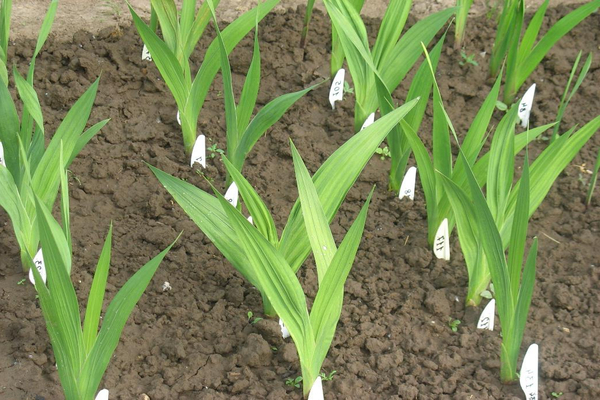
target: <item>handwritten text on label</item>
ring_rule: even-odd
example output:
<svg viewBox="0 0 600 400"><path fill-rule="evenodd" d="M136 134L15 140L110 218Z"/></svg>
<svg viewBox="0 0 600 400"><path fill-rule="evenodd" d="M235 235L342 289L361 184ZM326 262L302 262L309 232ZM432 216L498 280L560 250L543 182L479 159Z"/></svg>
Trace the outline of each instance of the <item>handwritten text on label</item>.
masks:
<svg viewBox="0 0 600 400"><path fill-rule="evenodd" d="M436 233L434 241L434 255L439 259L450 260L449 236L448 229L448 221L446 217L440 225Z"/></svg>
<svg viewBox="0 0 600 400"><path fill-rule="evenodd" d="M152 58L150 53L146 45L144 44L142 52L142 60L145 61L152 61Z"/></svg>
<svg viewBox="0 0 600 400"><path fill-rule="evenodd" d="M520 385L525 395L527 400L538 400L538 354L539 350L538 345L534 343L528 349L524 358L520 372Z"/></svg>
<svg viewBox="0 0 600 400"><path fill-rule="evenodd" d="M45 284L47 280L47 277L45 265L43 256L42 249L39 249L37 253L33 259L33 262L41 277L44 283ZM29 273L29 279L32 284L35 285L35 278L32 270L30 270Z"/></svg>
<svg viewBox="0 0 600 400"><path fill-rule="evenodd" d="M528 127L530 114L532 107L534 97L536 88L536 84L533 84L526 92L519 104L518 115L521 122L521 127L526 128Z"/></svg>
<svg viewBox="0 0 600 400"><path fill-rule="evenodd" d="M227 190L224 196L225 199L231 204L235 207L237 207L239 192L238 193L238 188L235 182L233 182Z"/></svg>
<svg viewBox="0 0 600 400"><path fill-rule="evenodd" d="M495 314L495 299L492 299L486 306L483 311L479 319L477 326L478 329L486 329L492 331L494 330Z"/></svg>
<svg viewBox="0 0 600 400"><path fill-rule="evenodd" d="M402 182L399 193L399 199L402 199L407 196L410 200L414 200L415 188L416 176L417 168L413 166L408 169Z"/></svg>
<svg viewBox="0 0 600 400"><path fill-rule="evenodd" d="M206 141L204 135L199 135L197 138L193 148L191 157L190 161L190 165L192 168L195 163L199 163L202 167L206 168L206 147L205 143Z"/></svg>
<svg viewBox="0 0 600 400"><path fill-rule="evenodd" d="M345 71L342 67L336 74L332 83L330 90L329 97L329 101L333 109L335 109L335 102L343 100L343 91L344 85Z"/></svg>

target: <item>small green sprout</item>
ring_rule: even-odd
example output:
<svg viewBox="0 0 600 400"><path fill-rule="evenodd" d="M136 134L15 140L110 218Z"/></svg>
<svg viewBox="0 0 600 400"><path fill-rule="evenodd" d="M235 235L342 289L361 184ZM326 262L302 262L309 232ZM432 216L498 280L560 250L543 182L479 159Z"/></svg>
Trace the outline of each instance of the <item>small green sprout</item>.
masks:
<svg viewBox="0 0 600 400"><path fill-rule="evenodd" d="M300 388L300 385L303 380L303 376L299 376L294 379L295 378L288 378L285 382L286 385L291 386L296 388Z"/></svg>
<svg viewBox="0 0 600 400"><path fill-rule="evenodd" d="M467 64L470 64L475 66L479 66L478 62L473 58L475 58L475 54L468 55L462 50L460 51L462 59L459 63L459 65L463 66Z"/></svg>
<svg viewBox="0 0 600 400"><path fill-rule="evenodd" d="M18 284L16 285L24 285L26 281L26 279L24 278L22 279L16 283Z"/></svg>
<svg viewBox="0 0 600 400"><path fill-rule="evenodd" d="M264 319L260 317L257 317L255 319L252 311L248 311L247 315L248 317L248 322L253 325L257 323L262 320Z"/></svg>
<svg viewBox="0 0 600 400"><path fill-rule="evenodd" d="M210 146L206 149L210 152L210 158L214 159L217 155L217 154L221 155L221 156L225 154L224 150L220 148L217 147L217 143L215 143Z"/></svg>
<svg viewBox="0 0 600 400"><path fill-rule="evenodd" d="M552 397L557 398L561 397L563 394L563 392L551 392Z"/></svg>
<svg viewBox="0 0 600 400"><path fill-rule="evenodd" d="M508 106L503 102L499 100L497 100L496 103L496 107L498 110L506 112L508 108Z"/></svg>
<svg viewBox="0 0 600 400"><path fill-rule="evenodd" d="M333 377L337 372L335 369L328 374L322 372L318 375L322 378L322 381L329 381L333 380Z"/></svg>
<svg viewBox="0 0 600 400"><path fill-rule="evenodd" d="M458 330L458 325L462 324L461 323L461 321L457 319L454 319L450 318L448 324L451 329L453 332L457 332Z"/></svg>
<svg viewBox="0 0 600 400"><path fill-rule="evenodd" d="M344 93L349 94L354 94L354 90L347 81L344 81Z"/></svg>
<svg viewBox="0 0 600 400"><path fill-rule="evenodd" d="M389 149L388 146L384 146L386 147L376 149L374 153L380 155L380 159L384 161L386 157L391 157L391 154Z"/></svg>

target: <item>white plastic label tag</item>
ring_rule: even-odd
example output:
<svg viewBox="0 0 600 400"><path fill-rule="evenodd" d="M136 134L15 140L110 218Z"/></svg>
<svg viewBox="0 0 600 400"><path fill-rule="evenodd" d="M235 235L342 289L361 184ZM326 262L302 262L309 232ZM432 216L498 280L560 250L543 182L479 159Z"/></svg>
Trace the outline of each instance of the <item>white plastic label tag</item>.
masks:
<svg viewBox="0 0 600 400"><path fill-rule="evenodd" d="M4 151L3 146L1 141L0 143L0 165L6 167L6 164L4 156Z"/></svg>
<svg viewBox="0 0 600 400"><path fill-rule="evenodd" d="M410 200L414 200L415 188L416 176L417 168L413 166L408 169L402 182L399 193L399 199L402 199L407 196Z"/></svg>
<svg viewBox="0 0 600 400"><path fill-rule="evenodd" d="M192 168L195 163L199 163L203 168L206 168L206 151L205 136L201 134L197 138L193 148L191 157L190 161L190 165Z"/></svg>
<svg viewBox="0 0 600 400"><path fill-rule="evenodd" d="M518 112L518 116L521 122L521 126L524 128L527 128L529 121L530 114L535 93L536 85L537 84L533 84L526 92L519 104Z"/></svg>
<svg viewBox="0 0 600 400"><path fill-rule="evenodd" d="M142 53L142 60L145 61L152 61L152 57L146 45L144 43Z"/></svg>
<svg viewBox="0 0 600 400"><path fill-rule="evenodd" d="M345 71L342 67L336 74L330 88L329 101L333 109L335 109L335 102L343 99L343 92L344 85Z"/></svg>
<svg viewBox="0 0 600 400"><path fill-rule="evenodd" d="M247 219L250 224L254 225L252 216L249 216Z"/></svg>
<svg viewBox="0 0 600 400"><path fill-rule="evenodd" d="M440 225L436 233L433 246L434 246L434 255L439 259L450 260L450 255L448 225L448 221L446 217Z"/></svg>
<svg viewBox="0 0 600 400"><path fill-rule="evenodd" d="M106 389L102 389L97 395L95 398L95 400L108 400L109 398L109 391Z"/></svg>
<svg viewBox="0 0 600 400"><path fill-rule="evenodd" d="M309 393L308 400L323 400L324 398L323 390L322 385L322 380L321 376L318 376L313 384L313 385Z"/></svg>
<svg viewBox="0 0 600 400"><path fill-rule="evenodd" d="M537 344L531 344L529 347L524 358L520 372L520 385L525 394L527 400L538 400L538 353L539 349Z"/></svg>
<svg viewBox="0 0 600 400"><path fill-rule="evenodd" d="M235 182L233 182L227 190L224 196L225 199L231 204L235 207L237 207L238 199L239 194L237 186Z"/></svg>
<svg viewBox="0 0 600 400"><path fill-rule="evenodd" d="M42 249L40 248L33 259L33 262L39 273L44 283L45 284L47 280L47 277L45 265L43 256ZM32 284L35 285L35 278L32 270L30 270L29 273L29 279Z"/></svg>
<svg viewBox="0 0 600 400"><path fill-rule="evenodd" d="M283 338L285 339L290 337L290 334L288 330L285 326L283 322L280 317L279 321L282 337Z"/></svg>
<svg viewBox="0 0 600 400"><path fill-rule="evenodd" d="M483 311L480 317L477 325L477 329L486 329L492 331L494 330L495 312L495 299L492 299L486 306Z"/></svg>
<svg viewBox="0 0 600 400"><path fill-rule="evenodd" d="M178 109L176 116L177 121L180 126L181 126L181 124L180 113Z"/></svg>
<svg viewBox="0 0 600 400"><path fill-rule="evenodd" d="M364 122L361 128L361 131L368 127L369 126L374 123L375 119L375 114L374 112L370 114Z"/></svg>

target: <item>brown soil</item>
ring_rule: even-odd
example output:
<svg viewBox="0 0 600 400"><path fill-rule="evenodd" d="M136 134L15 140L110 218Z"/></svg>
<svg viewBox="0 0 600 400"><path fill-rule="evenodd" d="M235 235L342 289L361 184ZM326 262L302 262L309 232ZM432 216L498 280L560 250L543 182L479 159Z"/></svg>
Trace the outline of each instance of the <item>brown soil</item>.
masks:
<svg viewBox="0 0 600 400"><path fill-rule="evenodd" d="M293 344L280 338L276 321L247 322L248 310L261 317L260 295L232 267L172 200L146 167L144 161L206 189L204 179L186 166L174 102L154 66L140 60L141 42L134 28L106 29L95 35L83 31L49 42L37 61L36 86L49 128L55 128L76 98L102 73L100 88L90 122L111 117L111 121L73 162L71 184L74 261L73 277L81 303L85 300L109 220L114 222L114 251L107 296L111 298L128 277L184 230L184 234L167 257L130 318L102 385L117 399L139 399L144 393L152 399L299 399L302 391L285 385L286 378L299 376L299 365ZM327 399L507 399L524 397L517 386L503 386L499 380L499 333L474 329L479 310L463 308L468 277L455 235L450 263L434 259L426 243L426 215L422 191L418 188L415 202L401 201L386 190L388 162L374 157L345 201L332 227L337 240L346 232L373 183L377 186L361 246L346 286L345 303L336 336L324 366L325 372L337 371L333 380L324 384ZM561 399L600 398L599 271L600 193L587 210L583 205L589 169L600 146L600 138L596 134L560 177L531 222L529 233L539 236L538 277L522 350L534 342L540 344L541 398L551 398L551 392L563 392ZM62 393L44 322L31 284L17 285L22 278L17 244L5 213L0 214L0 398L5 399L61 399ZM324 85L300 100L253 150L243 171L266 201L280 230L296 197L288 140L291 136L312 172L352 134L354 100L350 95L332 112ZM281 94L308 86L328 72L329 22L320 12L315 15L306 54L297 48L303 11L270 14L260 26L263 74L259 105ZM460 66L461 54L453 50L450 36L438 69L438 79L449 113L459 132L464 132L491 86L485 75L495 24L482 17L473 20L465 52L475 55L479 65ZM555 47L527 84L539 84L531 120L535 126L553 121L571 65L578 51L591 52L600 49L600 14L594 14ZM565 115L563 127L586 123L599 113L600 64L597 57L587 79ZM200 117L200 129L220 147L225 147L222 89L217 77ZM248 36L230 58L238 87L251 59L252 38ZM35 42L20 39L10 48L9 61L25 69ZM308 296L315 296L316 275L310 259L300 273ZM205 173L223 190L224 168L215 158ZM549 10L547 26L567 11L562 6ZM449 318L462 320L456 334L448 326ZM534 156L547 145L545 140L531 145ZM426 138L431 129L429 114L420 133ZM205 40L193 58L197 65L207 44ZM395 94L401 101L407 91L404 84ZM171 291L160 290L166 280L173 286ZM377 21L368 22L373 32Z"/></svg>

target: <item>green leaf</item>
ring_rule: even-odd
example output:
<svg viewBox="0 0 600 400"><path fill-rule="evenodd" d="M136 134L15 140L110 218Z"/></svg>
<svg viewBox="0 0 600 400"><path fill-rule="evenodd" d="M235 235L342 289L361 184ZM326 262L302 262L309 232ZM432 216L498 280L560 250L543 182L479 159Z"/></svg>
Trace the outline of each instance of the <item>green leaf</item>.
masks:
<svg viewBox="0 0 600 400"><path fill-rule="evenodd" d="M247 155L256 143L268 129L274 125L291 106L303 96L323 83L324 81L299 91L282 95L271 101L260 110L252 120L244 132L240 134L240 139L234 151L231 162L241 171Z"/></svg>
<svg viewBox="0 0 600 400"><path fill-rule="evenodd" d="M86 91L73 106L69 111L56 131L45 152L32 178L32 186L34 191L40 198L45 205L49 207L54 203L59 185L61 168L67 166L61 166L59 157L61 141L66 159L72 159L73 152L81 135L88 121L96 94L99 81L97 79Z"/></svg>
<svg viewBox="0 0 600 400"><path fill-rule="evenodd" d="M278 241L277 231L273 219L266 206L260 197L245 178L225 156L223 161L229 174L231 175L233 180L236 184L256 227L271 244L276 245Z"/></svg>
<svg viewBox="0 0 600 400"><path fill-rule="evenodd" d="M307 169L301 157L293 143L290 141L301 207L307 234L309 239L316 264L319 284L320 286L326 274L332 260L337 250L331 231L329 227L329 223L322 206L318 194Z"/></svg>
<svg viewBox="0 0 600 400"><path fill-rule="evenodd" d="M97 338L98 329L108 275L110 265L112 242L112 222L111 224L98 261L88 299L84 321L83 336L86 354L89 354L95 343Z"/></svg>
<svg viewBox="0 0 600 400"><path fill-rule="evenodd" d="M32 85L25 80L21 76L18 72L15 65L13 68L13 72L16 86L24 106L36 122L38 127L43 131L44 127L42 114L41 109L37 95Z"/></svg>
<svg viewBox="0 0 600 400"><path fill-rule="evenodd" d="M355 258L362 236L370 202L374 189L372 189L359 214L350 228L333 258L320 287L311 310L310 319L314 331L316 348L313 359L313 370L320 371L323 362L331 345L340 316L343 303L344 286Z"/></svg>

